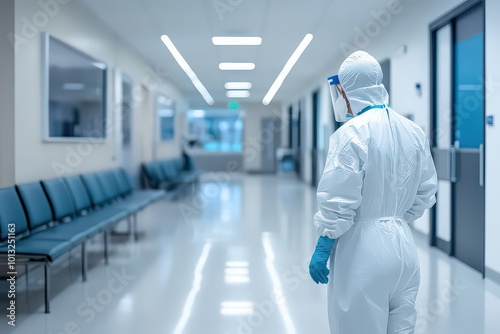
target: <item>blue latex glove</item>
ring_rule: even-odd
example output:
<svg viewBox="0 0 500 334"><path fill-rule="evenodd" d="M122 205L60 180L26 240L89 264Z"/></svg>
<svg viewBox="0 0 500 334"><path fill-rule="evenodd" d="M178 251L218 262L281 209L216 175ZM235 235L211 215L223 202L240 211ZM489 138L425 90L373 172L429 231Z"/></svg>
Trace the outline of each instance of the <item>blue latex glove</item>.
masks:
<svg viewBox="0 0 500 334"><path fill-rule="evenodd" d="M327 237L323 236L318 239L318 242L316 248L309 265L309 270L311 278L318 284L328 284L328 276L330 272L327 267L327 263L331 253L333 247L335 243L335 239L331 239Z"/></svg>

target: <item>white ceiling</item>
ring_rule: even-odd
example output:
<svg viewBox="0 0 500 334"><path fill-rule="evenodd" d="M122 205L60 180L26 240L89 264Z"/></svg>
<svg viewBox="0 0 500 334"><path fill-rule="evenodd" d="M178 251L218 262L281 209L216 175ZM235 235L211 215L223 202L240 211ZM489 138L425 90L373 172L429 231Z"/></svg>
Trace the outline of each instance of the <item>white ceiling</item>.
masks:
<svg viewBox="0 0 500 334"><path fill-rule="evenodd" d="M371 18L370 10L387 6L387 0L316 0L312 1L296 0L138 0L81 0L127 43L146 59L153 68L168 69L168 79L182 91L192 106L207 106L187 76L180 68L160 39L161 34L167 34L214 98L217 103L226 103L224 83L228 81L250 81L253 85L250 101L261 101L292 53L307 33L314 33L314 39L285 82L273 101L288 100L322 76L327 77L335 72L340 64L332 62L342 56L339 44L343 41L348 42L354 36L354 26L362 26ZM262 46L214 46L211 41L212 36L259 36L263 38ZM223 72L218 69L219 62L241 62L256 62L256 70L248 72ZM226 4L233 10L219 15L213 3Z"/></svg>

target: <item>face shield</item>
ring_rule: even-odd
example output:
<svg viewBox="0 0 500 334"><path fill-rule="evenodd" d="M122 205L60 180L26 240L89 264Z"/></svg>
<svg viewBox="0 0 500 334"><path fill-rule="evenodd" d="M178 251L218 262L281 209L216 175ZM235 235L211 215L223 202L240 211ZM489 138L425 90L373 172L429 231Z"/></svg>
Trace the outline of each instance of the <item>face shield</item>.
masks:
<svg viewBox="0 0 500 334"><path fill-rule="evenodd" d="M344 96L342 87L340 83L339 76L335 75L336 76L329 77L328 80L330 87L330 92L332 103L334 109L335 121L342 123L348 121L352 116L348 111L348 106Z"/></svg>

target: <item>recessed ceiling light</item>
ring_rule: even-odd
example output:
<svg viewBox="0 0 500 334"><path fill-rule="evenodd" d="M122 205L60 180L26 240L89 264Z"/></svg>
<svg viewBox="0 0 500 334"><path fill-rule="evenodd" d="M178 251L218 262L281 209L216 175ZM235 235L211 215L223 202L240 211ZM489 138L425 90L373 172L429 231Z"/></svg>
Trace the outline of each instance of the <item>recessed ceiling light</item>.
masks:
<svg viewBox="0 0 500 334"><path fill-rule="evenodd" d="M313 34L307 34L301 42L290 58L287 62L264 98L262 102L265 105L269 105L272 100L280 88L286 78L301 56L311 42L313 38Z"/></svg>
<svg viewBox="0 0 500 334"><path fill-rule="evenodd" d="M212 41L214 45L229 45L233 46L238 45L246 45L250 46L257 45L261 45L262 43L262 38L260 37L233 37L217 36L212 38Z"/></svg>
<svg viewBox="0 0 500 334"><path fill-rule="evenodd" d="M220 70L254 70L255 68L255 64L253 63L220 63L219 66Z"/></svg>
<svg viewBox="0 0 500 334"><path fill-rule="evenodd" d="M161 39L165 45L169 50L179 65L181 67L191 80L193 84L203 97L207 103L207 104L212 105L214 104L214 100L206 88L201 82L184 58L167 35L162 35Z"/></svg>
<svg viewBox="0 0 500 334"><path fill-rule="evenodd" d="M250 92L245 90L231 90L226 92L226 96L229 98L246 98L250 97Z"/></svg>
<svg viewBox="0 0 500 334"><path fill-rule="evenodd" d="M237 90L242 89L247 90L252 88L252 84L249 82L228 82L225 84L225 88L229 90Z"/></svg>

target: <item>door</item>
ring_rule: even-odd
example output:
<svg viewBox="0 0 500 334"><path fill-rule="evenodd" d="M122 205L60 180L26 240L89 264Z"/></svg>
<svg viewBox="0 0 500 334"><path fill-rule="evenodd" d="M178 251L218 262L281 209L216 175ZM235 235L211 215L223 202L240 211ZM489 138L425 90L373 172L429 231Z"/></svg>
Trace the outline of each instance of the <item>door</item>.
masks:
<svg viewBox="0 0 500 334"><path fill-rule="evenodd" d="M288 111L288 148L293 148L293 126L294 128L293 119L293 107L294 106L290 105Z"/></svg>
<svg viewBox="0 0 500 334"><path fill-rule="evenodd" d="M390 59L388 59L386 60L381 62L380 64L382 69L383 75L383 80L382 82L390 96L391 96L391 66Z"/></svg>
<svg viewBox="0 0 500 334"><path fill-rule="evenodd" d="M484 273L484 124L485 101L484 94L484 7L481 3L471 6L469 2L437 27L433 32L433 94L432 101L434 125L433 142L434 157L438 173L439 187L433 218L432 239L434 245L479 271Z"/></svg>
<svg viewBox="0 0 500 334"><path fill-rule="evenodd" d="M300 178L301 172L301 129L302 125L301 118L301 113L300 104L299 102L298 112L297 110L296 116L293 121L293 143L294 159L294 163L295 171L299 176Z"/></svg>
<svg viewBox="0 0 500 334"><path fill-rule="evenodd" d="M261 133L273 134L272 136L263 141L262 145L263 145L261 153L261 165L262 167L261 172L266 173L276 173L276 154L277 150L280 145L281 132L277 131L281 126L280 120L275 118L265 118L261 120Z"/></svg>
<svg viewBox="0 0 500 334"><path fill-rule="evenodd" d="M454 188L454 216L455 220L453 246L455 256L476 269L483 272L484 262L484 207L485 203L484 190L484 88L484 17L482 5L457 18L455 31L454 98L455 107L454 114L454 148L456 152L455 167L456 171Z"/></svg>

